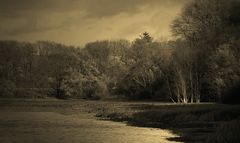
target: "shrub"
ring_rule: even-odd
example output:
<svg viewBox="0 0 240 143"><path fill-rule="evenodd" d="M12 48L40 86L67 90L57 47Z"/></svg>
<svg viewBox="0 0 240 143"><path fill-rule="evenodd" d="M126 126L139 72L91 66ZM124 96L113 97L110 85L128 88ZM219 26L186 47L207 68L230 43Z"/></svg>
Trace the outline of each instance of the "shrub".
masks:
<svg viewBox="0 0 240 143"><path fill-rule="evenodd" d="M99 99L103 97L108 94L108 91L106 83L105 84L104 80L101 80L93 76L86 76L79 73L74 73L65 80L63 86L62 85L62 89L65 93L65 96L69 98L74 98L93 99Z"/></svg>
<svg viewBox="0 0 240 143"><path fill-rule="evenodd" d="M0 82L0 97L14 97L14 91L16 87L14 83L10 81L6 80L4 80Z"/></svg>

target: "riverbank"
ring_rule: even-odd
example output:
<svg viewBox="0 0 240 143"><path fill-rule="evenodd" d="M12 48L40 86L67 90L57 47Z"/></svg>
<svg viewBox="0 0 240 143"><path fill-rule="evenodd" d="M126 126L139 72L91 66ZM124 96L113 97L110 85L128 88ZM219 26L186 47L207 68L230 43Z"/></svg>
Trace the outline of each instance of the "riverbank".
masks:
<svg viewBox="0 0 240 143"><path fill-rule="evenodd" d="M96 117L100 120L108 120L112 121L123 122L131 126L164 129L172 131L177 136L169 136L165 139L168 141L177 141L189 143L197 143L195 142L204 143L225 143L223 142L233 143L240 142L239 136L240 128L240 105L235 105L209 104L188 104L190 105L182 104L163 103L155 102L128 102L106 101L96 101L74 100L59 100L54 99L50 100L0 100L0 105L1 111L28 112L51 112L63 115L76 115L80 113L86 113Z"/></svg>
<svg viewBox="0 0 240 143"><path fill-rule="evenodd" d="M133 104L127 107L123 108L113 109L108 107L104 107L98 112L96 116L104 119L116 121L125 122L130 125L144 127L151 127L155 128L168 129L180 135L180 137L169 139L175 141L180 141L188 143L227 143L233 143L240 142L240 138L239 134L240 130L240 105L229 106L231 105L213 104L209 104L190 104L189 105L183 104L184 105L176 104L159 104L151 105L147 104L135 105Z"/></svg>

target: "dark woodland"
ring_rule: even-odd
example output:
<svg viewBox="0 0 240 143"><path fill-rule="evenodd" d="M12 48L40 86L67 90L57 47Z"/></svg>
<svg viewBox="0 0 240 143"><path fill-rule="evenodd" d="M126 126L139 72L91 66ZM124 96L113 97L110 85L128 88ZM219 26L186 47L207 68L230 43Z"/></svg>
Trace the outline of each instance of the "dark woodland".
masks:
<svg viewBox="0 0 240 143"><path fill-rule="evenodd" d="M33 98L44 98L48 96L53 96L57 98L74 98L97 99L112 97L139 100L143 99L152 100L159 100L185 103L202 102L214 102L239 103L239 97L238 99L240 79L240 61L239 38L240 32L239 3L235 0L228 1L220 0L215 0L210 2L204 1L191 3L187 5L180 16L176 18L172 25L172 32L175 36L176 40L156 42L150 34L145 32L141 35L131 42L126 40L104 41L98 41L89 43L82 47L67 46L62 44L46 41L41 41L36 43L32 43L11 41L0 41L1 67L0 72L1 88L0 92L2 97Z"/></svg>

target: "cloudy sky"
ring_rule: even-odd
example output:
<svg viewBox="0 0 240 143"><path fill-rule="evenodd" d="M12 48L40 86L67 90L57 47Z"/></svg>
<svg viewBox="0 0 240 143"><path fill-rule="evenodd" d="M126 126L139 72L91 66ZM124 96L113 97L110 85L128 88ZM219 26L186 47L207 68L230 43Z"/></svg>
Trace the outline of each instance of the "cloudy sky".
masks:
<svg viewBox="0 0 240 143"><path fill-rule="evenodd" d="M180 12L182 8L189 0L0 0L0 40L13 40L28 41L32 42L40 40L49 40L71 45L83 45L88 42L93 41L107 39L118 39L123 38L132 40L145 31L149 32L156 39L167 38L171 36L169 26L172 21Z"/></svg>

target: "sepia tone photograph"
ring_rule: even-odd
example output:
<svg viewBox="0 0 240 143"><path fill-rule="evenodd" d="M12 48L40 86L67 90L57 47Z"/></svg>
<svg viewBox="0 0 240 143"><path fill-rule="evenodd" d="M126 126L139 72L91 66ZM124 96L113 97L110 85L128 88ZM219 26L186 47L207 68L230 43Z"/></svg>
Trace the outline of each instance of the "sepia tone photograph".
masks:
<svg viewBox="0 0 240 143"><path fill-rule="evenodd" d="M240 143L240 0L0 0L0 143Z"/></svg>

